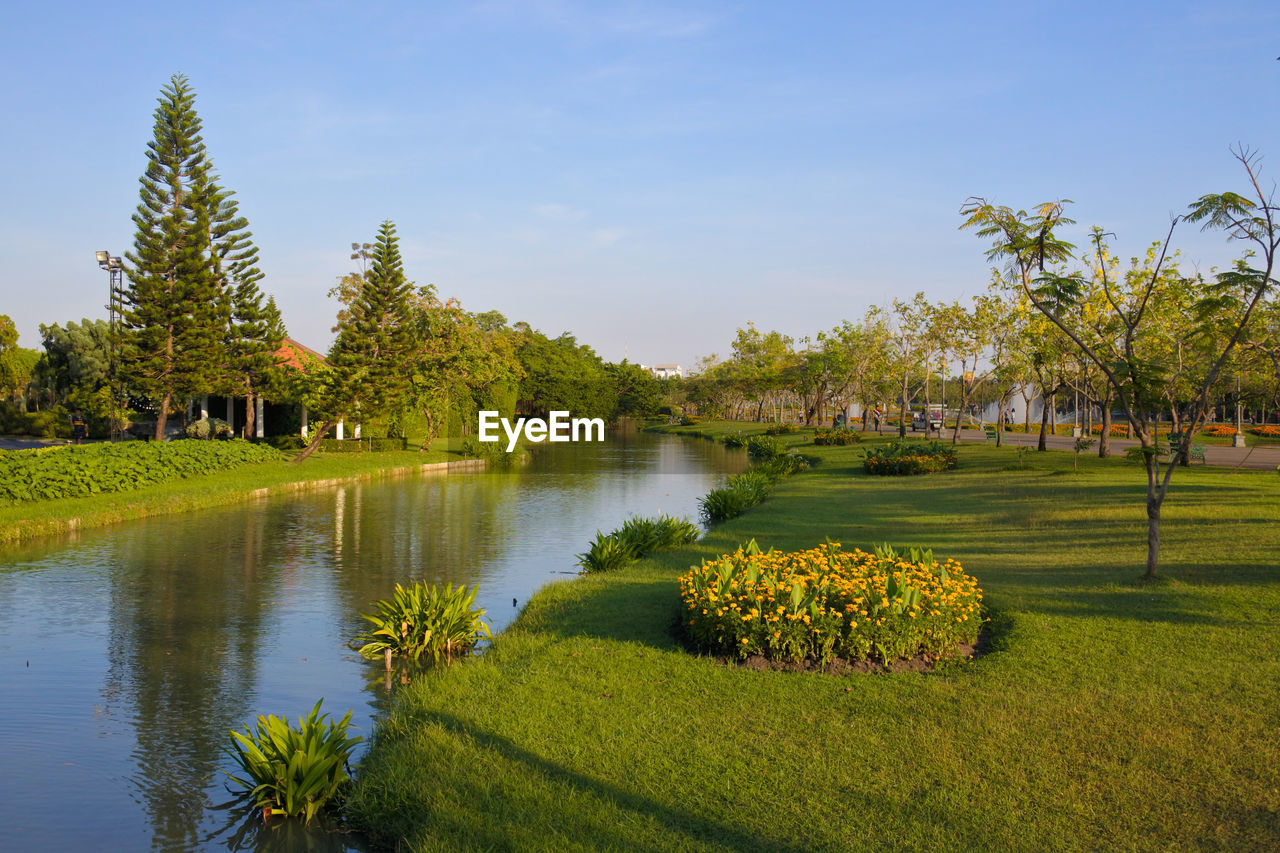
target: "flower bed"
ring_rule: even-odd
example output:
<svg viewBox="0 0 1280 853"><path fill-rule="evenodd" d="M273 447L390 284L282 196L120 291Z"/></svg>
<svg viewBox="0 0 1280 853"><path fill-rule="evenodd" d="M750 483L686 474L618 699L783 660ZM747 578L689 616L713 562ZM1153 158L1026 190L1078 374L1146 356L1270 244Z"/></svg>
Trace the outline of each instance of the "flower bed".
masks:
<svg viewBox="0 0 1280 853"><path fill-rule="evenodd" d="M863 461L864 469L871 474L886 476L902 476L932 473L953 469L957 463L957 454L953 447L937 441L927 442L918 442L906 440L897 440L867 451Z"/></svg>
<svg viewBox="0 0 1280 853"><path fill-rule="evenodd" d="M859 433L848 430L818 430L814 436L813 443L820 446L840 446L860 443L861 437Z"/></svg>
<svg viewBox="0 0 1280 853"><path fill-rule="evenodd" d="M1231 437L1237 434L1237 429L1233 426L1218 424L1206 426L1203 430L1203 434L1213 437Z"/></svg>
<svg viewBox="0 0 1280 853"><path fill-rule="evenodd" d="M1247 430L1252 434L1261 437L1280 438L1280 426L1274 425L1265 425L1263 426L1253 427Z"/></svg>
<svg viewBox="0 0 1280 853"><path fill-rule="evenodd" d="M913 549L904 558L886 546L871 554L858 550L844 552L838 542L805 551L762 553L753 540L733 553L704 561L679 579L687 632L695 646L709 652L745 658L755 655L783 662L877 661L887 666L898 660L922 655L935 658L953 655L961 645L975 643L980 625L981 589L955 560L937 561L930 552Z"/></svg>

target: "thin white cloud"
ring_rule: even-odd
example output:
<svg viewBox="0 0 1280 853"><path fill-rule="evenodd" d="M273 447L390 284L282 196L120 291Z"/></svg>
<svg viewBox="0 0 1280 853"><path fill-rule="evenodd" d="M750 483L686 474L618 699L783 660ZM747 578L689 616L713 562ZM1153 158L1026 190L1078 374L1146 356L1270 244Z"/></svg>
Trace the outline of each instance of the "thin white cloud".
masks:
<svg viewBox="0 0 1280 853"><path fill-rule="evenodd" d="M535 214L541 218L554 222L567 223L574 223L579 222L587 218L588 212L584 210L572 208L558 203L548 203L537 205L534 209Z"/></svg>

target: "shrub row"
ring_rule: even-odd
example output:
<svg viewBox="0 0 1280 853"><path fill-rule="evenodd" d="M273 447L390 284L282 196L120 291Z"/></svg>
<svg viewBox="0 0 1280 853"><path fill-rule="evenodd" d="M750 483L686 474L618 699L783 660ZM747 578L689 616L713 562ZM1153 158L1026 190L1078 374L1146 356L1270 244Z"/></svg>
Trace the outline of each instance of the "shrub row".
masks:
<svg viewBox="0 0 1280 853"><path fill-rule="evenodd" d="M771 436L795 434L799 431L799 427L793 424L780 422L771 424L765 429L765 434Z"/></svg>
<svg viewBox="0 0 1280 853"><path fill-rule="evenodd" d="M327 439L323 439L318 449L323 452L329 453L354 452L386 452L397 451L406 449L407 443L403 437L393 438Z"/></svg>
<svg viewBox="0 0 1280 853"><path fill-rule="evenodd" d="M153 484L237 467L241 465L280 460L281 454L273 448L238 440L222 441L127 442L55 447L38 450L0 451L0 505L132 490Z"/></svg>
<svg viewBox="0 0 1280 853"><path fill-rule="evenodd" d="M678 546L695 541L701 533L698 527L688 520L662 515L656 518L632 517L621 528L608 534L598 531L588 550L577 556L579 565L584 573L617 569L658 549Z"/></svg>
<svg viewBox="0 0 1280 853"><path fill-rule="evenodd" d="M953 447L938 441L920 442L904 439L897 439L867 451L863 461L864 468L868 473L883 476L900 476L932 473L953 469L957 463L957 454Z"/></svg>
<svg viewBox="0 0 1280 853"><path fill-rule="evenodd" d="M679 579L686 631L694 644L704 651L744 658L757 654L773 660L825 664L837 658L853 661L873 660L885 664L923 654L935 658L954 655L959 645L976 642L980 623L981 589L955 560L937 561L931 551L912 550L904 557L885 545L872 554L857 550L844 552L838 542L805 551L762 553L753 539L735 552L702 562Z"/></svg>

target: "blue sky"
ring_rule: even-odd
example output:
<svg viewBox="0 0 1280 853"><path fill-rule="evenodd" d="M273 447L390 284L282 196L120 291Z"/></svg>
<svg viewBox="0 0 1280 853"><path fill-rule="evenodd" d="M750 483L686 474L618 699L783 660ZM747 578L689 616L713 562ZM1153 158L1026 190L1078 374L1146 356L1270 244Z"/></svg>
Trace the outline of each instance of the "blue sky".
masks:
<svg viewBox="0 0 1280 853"><path fill-rule="evenodd" d="M698 356L726 352L735 329L749 322L801 338L921 289L935 299L959 299L985 290L989 277L980 240L957 229L959 207L973 194L1018 207L1069 197L1080 229L1104 224L1127 257L1164 235L1170 216L1204 193L1245 188L1231 145L1260 149L1268 182L1280 177L1280 5L1273 2L1049 3L618 3L548 2L429 3L10 4L0 41L4 205L0 213L0 246L6 259L0 312L13 316L25 346L38 346L38 324L104 316L106 277L92 261L95 249L127 250L156 96L173 73L185 73L195 90L209 154L252 225L267 280L294 338L327 349L335 306L324 294L348 270L350 242L370 240L383 218L397 223L409 276L476 311L495 309L553 335L568 330L609 359L692 364ZM1237 252L1220 237L1182 225L1173 238L1187 266L1225 265Z"/></svg>

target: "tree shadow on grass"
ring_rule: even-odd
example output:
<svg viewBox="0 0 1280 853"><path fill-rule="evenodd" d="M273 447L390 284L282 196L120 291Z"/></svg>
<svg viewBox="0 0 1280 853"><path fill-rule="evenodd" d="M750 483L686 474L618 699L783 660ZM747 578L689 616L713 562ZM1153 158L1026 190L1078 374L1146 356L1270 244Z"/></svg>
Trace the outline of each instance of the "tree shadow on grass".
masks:
<svg viewBox="0 0 1280 853"><path fill-rule="evenodd" d="M782 839L763 837L758 832L677 809L636 793L622 786L595 778L540 757L508 738L480 728L469 721L447 713L431 712L424 715L424 723L433 723L454 737L469 742L516 767L524 777L532 776L551 787L567 787L609 806L655 822L664 829L664 842L645 844L615 827L604 827L594 811L586 812L566 800L564 813L552 816L540 815L582 845L595 849L668 850L673 836L682 836L692 844L720 846L735 850L764 850L782 853L801 853L813 848ZM507 831L504 816L509 804L497 802L497 811L492 820L477 819L470 829L471 841L478 847L497 849L518 849L523 835L513 839ZM483 824L482 837L474 836L474 824ZM456 780L441 777L440 784L451 787ZM486 800L478 797L475 809L483 810Z"/></svg>
<svg viewBox="0 0 1280 853"><path fill-rule="evenodd" d="M1280 619L1256 620L1231 618L1213 610L1219 603L1194 593L1194 587L1177 589L1139 583L1131 586L1110 589L1066 591L1028 603L1027 609L1038 613L1076 617L1097 617L1113 620L1229 628L1280 628Z"/></svg>
<svg viewBox="0 0 1280 853"><path fill-rule="evenodd" d="M672 616L679 606L678 590L673 577L628 577L624 575L571 597L562 596L539 605L540 612L532 613L527 628L541 635L564 638L587 637L641 644L660 649L670 649L675 646L668 631Z"/></svg>

